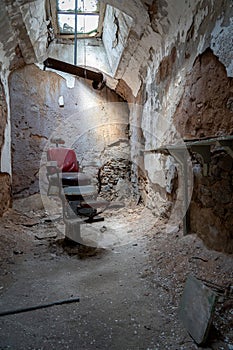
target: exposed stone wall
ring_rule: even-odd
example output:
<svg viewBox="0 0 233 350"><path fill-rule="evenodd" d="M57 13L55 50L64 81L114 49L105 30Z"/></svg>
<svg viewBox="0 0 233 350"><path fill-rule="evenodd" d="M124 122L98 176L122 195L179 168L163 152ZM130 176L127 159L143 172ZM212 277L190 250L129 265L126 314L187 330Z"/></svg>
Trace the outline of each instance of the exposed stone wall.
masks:
<svg viewBox="0 0 233 350"><path fill-rule="evenodd" d="M226 68L213 53L211 49L207 49L203 54L199 55L194 63L192 71L187 76L184 91L174 116L174 123L181 136L187 139L208 138L208 137L233 135L233 112L232 108L233 94L233 79L227 76ZM199 157L200 164L194 166L194 171L195 179L193 191L193 195L190 207L191 224L190 227L191 231L199 234L209 247L219 250L223 250L229 252L233 252L233 236L232 213L233 208L232 199L232 166L233 160L231 156L223 152L213 150L208 176L204 176L200 166L201 162Z"/></svg>
<svg viewBox="0 0 233 350"><path fill-rule="evenodd" d="M0 168L0 216L10 207L11 203L11 179L9 174L1 171L1 166ZM1 82L0 83L0 159L1 161L2 153L2 148L4 144L5 140L5 130L7 122L7 105L5 93L4 88ZM10 158L8 162L11 162Z"/></svg>
<svg viewBox="0 0 233 350"><path fill-rule="evenodd" d="M33 65L28 65L18 70L15 70L11 75L9 80L11 99L12 130L13 170L13 196L25 196L39 191L39 169L44 149L51 147L50 140L54 136L63 138L67 147L71 147L75 149L79 161L85 172L90 172L95 177L99 169L108 159L112 159L117 152L121 154L121 147L120 143L111 154L112 144L120 139L127 140L128 112L127 104L117 94L106 87L102 91L93 90L91 82L69 77L69 86L72 80L73 87L67 87L67 81L61 76L53 72L41 70ZM64 106L59 106L59 96L63 96ZM109 149L109 154L104 152ZM95 164L91 169L90 164Z"/></svg>
<svg viewBox="0 0 233 350"><path fill-rule="evenodd" d="M222 250L229 253L233 253L233 186L232 182L233 170L233 158L225 152L217 150L212 152L212 158L210 163L208 176L203 177L200 165L197 163L194 169L195 177L195 183L192 202L190 208L191 230L197 233L211 249Z"/></svg>
<svg viewBox="0 0 233 350"><path fill-rule="evenodd" d="M6 210L11 206L11 179L9 174L0 172L0 218Z"/></svg>
<svg viewBox="0 0 233 350"><path fill-rule="evenodd" d="M213 53L211 49L207 49L203 54L199 55L194 63L192 71L187 76L184 91L174 116L174 121L177 129L181 136L187 139L207 137L222 135L229 135L233 133L233 78L227 77L227 73L225 67Z"/></svg>
<svg viewBox="0 0 233 350"><path fill-rule="evenodd" d="M150 153L150 151L168 143L182 143L182 138L196 138L232 134L232 83L233 71L232 54L233 8L229 0L178 0L174 1L160 0L143 1L137 0L126 2L114 0L103 1L119 9L108 13L111 31L104 33L106 39L105 43L109 57L112 51L115 55L111 63L116 80L107 77L107 81L125 98L131 103L129 121L128 111L123 102L107 88L100 92L94 92L88 83L70 77L74 88L68 88L65 80L54 73L41 71L33 66L27 66L12 73L10 83L12 119L14 180L14 192L23 195L38 191L38 171L42 150L54 131L65 137L69 144L74 147L85 171L91 171L96 176L98 168L106 164L112 169L111 163L116 159L131 159L133 171L132 177L135 187L140 187L145 197L146 205L157 212L168 199L175 201L177 186L171 186L176 179L173 160L164 155ZM17 6L11 0L8 7L5 0L1 6L1 29L1 39L0 51L3 57L2 67L8 68L11 61L12 70L20 66L15 63L15 48L21 49L20 63L43 60L47 38L43 2L37 0ZM212 217L215 209L203 200L202 191L211 191L210 197L214 195L213 184L221 183L223 196L228 198L229 184L211 174L208 178L199 179L195 183L193 200L191 209L195 211L197 207L212 213L208 217ZM112 146L117 139L129 139L126 130L129 122L131 158L122 145ZM229 242L229 235L224 228L219 242L225 247L223 241ZM202 230L192 218L191 225L194 231ZM64 96L65 107L59 107L58 102L59 96ZM207 229L198 233L211 240ZM226 180L231 170L228 174L221 171L221 177ZM31 26L31 13L36 19ZM224 215L231 211L225 202L227 209ZM51 45L50 55L56 46ZM215 222L217 231L221 227ZM180 223L183 218L176 218ZM90 163L95 164L91 170ZM118 11L126 12L126 16ZM69 51L62 50L65 55Z"/></svg>
<svg viewBox="0 0 233 350"><path fill-rule="evenodd" d="M233 9L228 1L190 1L180 0L173 2L156 0L144 3L148 16L141 16L144 28L139 39L133 30L129 35L129 43L122 57L122 61L128 62L125 71L120 66L117 72L117 76L124 80L134 96L141 94L142 107L138 108L131 108L130 123L143 133L140 141L138 137L139 132L135 132L131 138L132 145L131 152L135 164L140 164L138 174L143 180L139 184L148 207L159 213L164 207L164 203L171 200L175 203L177 196L177 192L182 186L181 178L177 181L174 161L161 154L155 154L148 152L168 144L183 143L183 138L197 138L232 134L233 121L232 116L232 58L230 61L230 53L233 49L229 39L233 26L231 18ZM220 249L225 249L225 244L228 240L229 234L224 229L221 238ZM192 206L197 203L198 191L195 184ZM214 180L210 173L209 181L204 178L206 190ZM222 185L223 197L228 193L230 187ZM210 234L208 230L204 230L199 234L208 239ZM177 215L177 223L182 224L182 216ZM136 139L140 142L136 147L136 151L133 143ZM194 232L197 230L192 219L191 225ZM175 185L170 193L172 181Z"/></svg>
<svg viewBox="0 0 233 350"><path fill-rule="evenodd" d="M2 100L2 84L0 88L0 150L0 170L2 175L1 184L1 194L5 193L1 200L1 213L7 207L6 203L10 203L10 198L11 192L8 186L9 178L11 174L11 121L9 101L9 92L8 81L9 71L23 66L27 62L34 62L34 60L41 60L46 56L47 29L44 12L44 1L39 0L27 2L28 1L21 1L17 3L13 1L6 1L4 0L0 2L0 73L1 81L4 87L4 97Z"/></svg>
<svg viewBox="0 0 233 350"><path fill-rule="evenodd" d="M131 163L128 159L114 158L116 159L111 159L106 162L100 169L98 174L99 188L99 194L103 197L108 200L114 200L116 199L121 200L125 200L131 198L133 193L131 184L130 179L131 181Z"/></svg>

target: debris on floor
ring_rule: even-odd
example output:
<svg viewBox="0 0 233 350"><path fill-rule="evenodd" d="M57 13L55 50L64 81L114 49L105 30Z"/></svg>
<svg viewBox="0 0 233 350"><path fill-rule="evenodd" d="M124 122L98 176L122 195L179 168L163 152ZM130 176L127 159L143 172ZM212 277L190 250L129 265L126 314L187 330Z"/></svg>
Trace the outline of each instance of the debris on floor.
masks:
<svg viewBox="0 0 233 350"><path fill-rule="evenodd" d="M107 235L111 229L111 222L122 237L132 236L125 244L106 248L81 246L65 240L57 228L57 224L63 224L57 216L55 221L50 219L43 210L34 212L37 225L24 225L29 216L12 209L0 219L1 230L0 249L0 291L2 303L1 310L11 309L15 305L23 306L49 303L53 300L60 300L78 295L82 301L77 307L65 306L62 312L55 307L48 312L41 310L36 311L36 316L21 317L24 327L20 327L16 315L8 316L0 326L0 348L5 348L11 343L11 349L44 348L43 335L47 332L46 343L52 350L72 349L74 338L80 349L113 349L194 350L203 348L190 335L178 316L180 303L187 278L191 274L199 280L208 280L217 285L232 286L233 274L233 263L232 256L207 249L197 236L191 234L184 237L180 228L170 230L162 219L152 223L151 216L147 215L142 207L129 207L114 214L106 213L106 223L99 226L97 234ZM205 349L228 350L233 348L233 299L228 299L216 304ZM19 337L23 339L22 347L16 348ZM194 305L201 303L193 294ZM12 327L15 329L13 338Z"/></svg>

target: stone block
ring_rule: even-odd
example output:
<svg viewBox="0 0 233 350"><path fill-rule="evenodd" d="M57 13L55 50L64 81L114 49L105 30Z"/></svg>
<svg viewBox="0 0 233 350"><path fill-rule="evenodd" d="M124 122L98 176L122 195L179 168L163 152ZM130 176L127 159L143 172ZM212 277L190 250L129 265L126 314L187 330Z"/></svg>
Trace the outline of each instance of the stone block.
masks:
<svg viewBox="0 0 233 350"><path fill-rule="evenodd" d="M179 316L181 320L188 332L197 344L204 344L208 338L208 334L211 324L217 298L217 294L199 280L193 276L189 275L186 281L179 308Z"/></svg>

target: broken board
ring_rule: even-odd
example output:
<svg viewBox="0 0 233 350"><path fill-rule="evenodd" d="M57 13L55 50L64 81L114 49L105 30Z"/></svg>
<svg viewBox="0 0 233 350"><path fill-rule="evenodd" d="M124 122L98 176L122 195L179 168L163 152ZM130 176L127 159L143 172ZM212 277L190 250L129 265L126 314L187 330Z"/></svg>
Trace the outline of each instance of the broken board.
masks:
<svg viewBox="0 0 233 350"><path fill-rule="evenodd" d="M206 342L211 324L214 311L217 299L217 294L199 280L190 274L187 278L181 300L179 308L179 316L181 320L188 332L198 345L203 344Z"/></svg>

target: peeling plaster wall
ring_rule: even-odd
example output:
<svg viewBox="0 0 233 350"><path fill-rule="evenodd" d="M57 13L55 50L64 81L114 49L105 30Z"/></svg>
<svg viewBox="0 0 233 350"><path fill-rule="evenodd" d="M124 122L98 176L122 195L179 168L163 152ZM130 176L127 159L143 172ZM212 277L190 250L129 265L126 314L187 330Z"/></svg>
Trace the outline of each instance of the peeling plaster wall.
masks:
<svg viewBox="0 0 233 350"><path fill-rule="evenodd" d="M0 124L0 156L1 158L2 149L5 139L5 130L7 122L7 106L5 94L4 88L1 82L0 83Z"/></svg>
<svg viewBox="0 0 233 350"><path fill-rule="evenodd" d="M26 2L19 6L20 12L22 17L23 25L26 31L32 45L35 56L35 60L36 62L42 62L46 58L47 50L47 30L48 32L45 13L45 1L37 0L32 1L34 2ZM25 57L24 49L24 37L21 45L20 45L23 52L23 56ZM28 58L27 63L32 63L34 60L32 61L29 54Z"/></svg>
<svg viewBox="0 0 233 350"><path fill-rule="evenodd" d="M1 78L0 85L0 118L0 183L1 181L0 188L0 216L8 209L11 204L11 176L12 172L11 161L11 129L9 109L9 98L8 83L2 71L0 73Z"/></svg>
<svg viewBox="0 0 233 350"><path fill-rule="evenodd" d="M16 41L16 37L12 29L10 21L7 14L7 10L5 6L5 3L1 2L0 5L0 76L4 93L6 104L7 112L6 119L1 120L2 137L1 154L1 171L11 174L11 162L10 139L10 117L9 108L8 79L10 60L14 58L15 53L14 48L14 41Z"/></svg>
<svg viewBox="0 0 233 350"><path fill-rule="evenodd" d="M136 33L130 30L127 47L122 56L121 63L116 73L116 77L123 80L136 99L141 96L139 108L131 108L130 121L132 134L131 139L131 155L138 167L135 171L135 180L139 172L144 180L139 183L147 205L159 215L159 209L166 205L171 198L171 170L175 165L172 156L168 162L168 156L147 152L166 144L183 143L183 137L193 138L232 134L232 82L230 78L232 74L232 59L233 47L231 38L233 9L231 1L183 0L173 1L155 0L144 2L144 9L140 15L135 11L132 15L134 23L138 23L141 14L142 22L141 33L138 27ZM176 223L181 224L183 217L177 214ZM223 248L226 236L223 235L221 240ZM130 12L128 3L126 13ZM195 231L194 221L191 228ZM226 192L230 189L226 185ZM137 109L142 109L140 114Z"/></svg>
<svg viewBox="0 0 233 350"><path fill-rule="evenodd" d="M132 26L128 21L127 26L127 32L130 27L127 39L127 44L124 50L121 55L121 59L114 75L114 78L124 80L132 91L134 96L137 96L141 85L140 71L140 67L144 59L147 59L147 50L145 51L145 55L146 56L142 57L142 52L140 52L140 44L142 41L142 37L149 22L149 17L147 11L145 11L145 8L140 0L133 0L127 3L123 1L111 0L103 0L104 3L108 4L118 10L126 14L127 16L124 16L124 20L129 19L128 16L130 17L130 22L132 21ZM108 24L112 25L113 22L110 17ZM144 47L141 49L145 50L147 48ZM138 62L137 57L139 60Z"/></svg>
<svg viewBox="0 0 233 350"><path fill-rule="evenodd" d="M1 5L3 9L6 14L7 26L11 32L11 36L8 42L9 48L6 49L13 51L17 45L19 45L23 58L26 63L38 62L42 61L46 57L47 41L47 27L45 19L45 6L44 1L38 0L27 2L29 1L13 2L8 2L4 0ZM8 52L8 57L10 57Z"/></svg>
<svg viewBox="0 0 233 350"><path fill-rule="evenodd" d="M181 142L184 136L190 138L232 133L232 84L233 66L232 51L233 9L231 0L179 0L175 1L161 0L133 0L129 2L114 0L104 0L105 3L116 8L107 13L108 23L112 31L104 31L104 42L111 67L114 74L114 79L107 79L107 84L112 84L118 93L130 102L130 118L129 135L131 144L132 180L136 190L140 188L147 206L158 213L161 206L166 207L169 199L175 202L177 185L173 183L176 173L173 158L160 154L152 154L148 151L170 143ZM37 0L28 2L22 0L19 5L12 1L0 3L1 27L6 30L0 31L1 74L3 85L7 86L8 69L16 69L24 66L26 62L42 61L46 53L46 30L43 3ZM43 118L40 125L34 124L30 147L35 148L41 152L43 141L38 148L38 141L42 135L45 142L58 123L63 118L64 110L66 117L66 103L63 111L55 105L60 94L66 96L74 110L83 112L83 106L75 105L70 96L75 100L73 91L77 88L79 99L86 103L94 99L87 82L84 86L79 80L75 78L75 89L71 90L67 88L64 79L49 72L43 73L29 67L20 69L30 82L29 73L23 70L33 69L33 74L38 77L38 89L42 95L38 112L36 91L29 91L34 103L29 102L32 115L39 117L48 113L56 117L56 125L49 124L48 130L43 129ZM99 129L99 134L91 131L80 149L75 145L80 157L86 154L86 163L93 153L96 158L101 154L107 161L112 151L106 153L103 145L115 143L99 127L99 120L92 130ZM53 53L59 59L58 47L62 49L62 58L71 56L72 44L67 51L64 45L55 46L55 42L50 45L49 54ZM33 183L25 186L25 193L32 193L37 188L35 172ZM125 137L125 130L118 128L117 124L112 128L115 139L121 135ZM9 154L9 133L10 123L8 123L8 143L4 144L5 165ZM56 97L54 101L44 104L50 94L43 95L43 90ZM52 84L44 78L43 74L56 77ZM111 107L106 114L115 116L120 115L118 107L113 114ZM94 67L103 69L102 59ZM85 126L80 114L76 120L82 121L79 125ZM24 89L19 100L24 101L25 94ZM100 106L106 97L102 98L96 103ZM17 108L13 108L19 122L21 117L17 115ZM29 130L21 130L24 137ZM23 184L25 175L22 171L21 178ZM6 99L8 102L8 88L6 88ZM176 222L180 223L182 218L178 216ZM81 61L84 50L79 52ZM92 114L103 115L95 110ZM43 131L42 133L36 133L36 128ZM95 144L101 145L96 152ZM13 134L18 132L15 124ZM12 83L11 94L15 95ZM18 77L24 83L24 76ZM92 116L88 116L88 126ZM195 230L195 221L191 225ZM22 185L18 192L23 191ZM45 81L40 85L41 79Z"/></svg>
<svg viewBox="0 0 233 350"><path fill-rule="evenodd" d="M130 30L133 22L132 18L117 9L112 7L108 5L106 8L103 28L103 41L106 51L106 52L112 72L113 76L115 75L117 69L122 56L123 52L127 45L127 41Z"/></svg>
<svg viewBox="0 0 233 350"><path fill-rule="evenodd" d="M10 84L12 127L13 177L13 190L14 196L23 196L37 192L39 188L39 170L44 149L51 147L50 140L54 136L64 138L67 147L75 148L78 159L86 172L96 175L99 167L114 156L129 159L129 149L119 145L111 152L114 143L120 139L127 139L128 123L128 105L114 92L107 88L100 91L93 90L90 82L80 79L74 79L74 88L67 87L66 80L58 74L48 71L42 71L34 65L28 65L13 72L10 77ZM60 107L58 102L61 95L64 100L64 107Z"/></svg>
<svg viewBox="0 0 233 350"><path fill-rule="evenodd" d="M214 53L224 65L226 68L228 77L233 77L233 60L232 41L228 39L233 38L233 20L232 16L221 16L216 22L215 27L211 34L211 44L210 46Z"/></svg>
<svg viewBox="0 0 233 350"><path fill-rule="evenodd" d="M134 5L128 4L125 7L125 13L131 13L134 25L129 34L126 51L124 51L121 64L116 75L119 78L123 78L131 88L136 97L139 90L141 78L145 78L146 73L148 70L148 77L153 77L157 70L160 63L164 56L169 56L173 46L179 47L178 60L181 69L180 76L183 79L183 72L190 70L197 55L204 51L207 47L211 47L215 46L218 51L219 56L223 56L227 57L229 68L232 63L229 47L230 44L226 37L231 33L230 11L232 11L231 3L229 0L223 1L212 1L201 0L190 1L180 0L175 2L161 1L154 1L146 2L144 9L138 7L139 12L132 10ZM115 7L121 6L116 2ZM222 50L220 46L220 41L222 44Z"/></svg>
<svg viewBox="0 0 233 350"><path fill-rule="evenodd" d="M174 121L180 134L187 139L220 136L233 134L233 79L227 76L226 68L213 53L211 49L207 49L204 53L198 56L193 66L192 72L188 73L184 92L174 116ZM191 230L199 234L207 245L211 248L223 250L229 253L233 253L233 230L232 219L233 203L232 196L233 192L232 181L232 165L233 161L232 154L228 154L222 148L211 146L211 158L209 166L208 176L204 176L202 162L200 156L194 155L195 166L193 195L190 208L191 224Z"/></svg>
<svg viewBox="0 0 233 350"><path fill-rule="evenodd" d="M1 161L0 170L0 217L8 209L11 204L11 179L10 175L11 167L11 163L10 154L7 158L9 164L4 164L6 156L6 149L10 149L10 147L5 148L8 143L9 139L7 137L7 133L8 129L6 127L7 123L8 115L7 103L3 84L0 82L0 157Z"/></svg>
<svg viewBox="0 0 233 350"><path fill-rule="evenodd" d="M6 110L5 117L1 119L1 152L0 156L1 194L0 216L11 205L11 177L12 171L11 160L11 118L10 101L8 79L10 71L16 69L25 65L25 62L32 62L36 60L40 60L45 57L47 41L47 28L44 13L44 1L40 1L30 2L26 1L14 2L2 0L0 4L0 79L2 83L2 89L4 92L4 106L1 104L1 109Z"/></svg>
<svg viewBox="0 0 233 350"><path fill-rule="evenodd" d="M11 179L9 174L4 172L0 172L0 190L1 188L0 195L0 218L4 213L11 205Z"/></svg>
<svg viewBox="0 0 233 350"><path fill-rule="evenodd" d="M8 55L14 55L14 50L12 46L12 42L15 38L14 34L12 30L10 22L7 16L6 9L3 3L1 1L0 8L0 70L1 92L0 94L1 98L1 116L0 125L1 133L0 149L1 147L0 156L0 200L0 216L7 210L10 205L11 201L11 154L10 123L9 104L8 81L7 82L8 74L9 62Z"/></svg>

